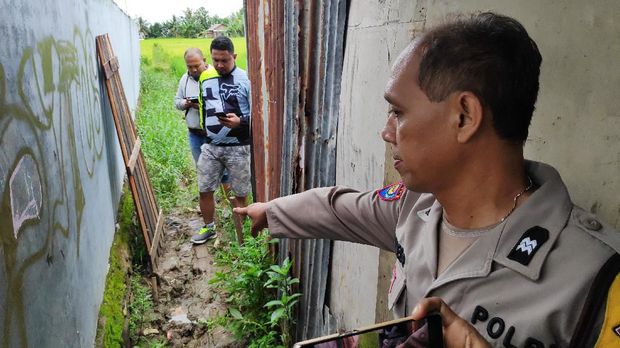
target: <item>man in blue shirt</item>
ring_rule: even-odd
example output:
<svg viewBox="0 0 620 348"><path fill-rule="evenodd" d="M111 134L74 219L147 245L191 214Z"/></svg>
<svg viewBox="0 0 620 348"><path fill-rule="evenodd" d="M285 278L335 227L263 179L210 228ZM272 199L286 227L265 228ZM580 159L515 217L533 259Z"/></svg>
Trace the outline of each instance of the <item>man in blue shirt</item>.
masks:
<svg viewBox="0 0 620 348"><path fill-rule="evenodd" d="M236 194L232 202L235 207L245 207L247 196L251 189L250 160L250 83L246 72L236 66L233 42L227 37L219 37L213 40L210 47L213 65L217 72L217 76L205 73L200 77L200 119L202 128L206 130L208 142L201 147L201 152L197 165L200 196L200 206L205 224L191 240L196 244L201 244L215 236L214 216L215 208L214 192L217 188L224 169L228 170L231 189Z"/></svg>

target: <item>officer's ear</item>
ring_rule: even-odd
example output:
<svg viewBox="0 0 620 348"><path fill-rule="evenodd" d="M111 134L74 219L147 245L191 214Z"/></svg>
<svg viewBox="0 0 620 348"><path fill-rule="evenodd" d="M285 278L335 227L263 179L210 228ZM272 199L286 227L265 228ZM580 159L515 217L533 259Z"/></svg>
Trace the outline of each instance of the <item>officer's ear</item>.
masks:
<svg viewBox="0 0 620 348"><path fill-rule="evenodd" d="M480 132L484 118L484 109L480 100L474 93L467 91L462 91L456 92L451 96L451 106L453 117L452 117L458 143L466 143L471 140L474 136Z"/></svg>

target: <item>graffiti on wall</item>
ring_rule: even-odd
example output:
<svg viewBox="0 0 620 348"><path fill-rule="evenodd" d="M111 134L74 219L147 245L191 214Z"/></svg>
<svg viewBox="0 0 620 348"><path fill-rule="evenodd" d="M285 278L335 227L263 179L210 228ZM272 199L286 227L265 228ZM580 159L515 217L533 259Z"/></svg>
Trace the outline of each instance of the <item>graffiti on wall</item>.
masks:
<svg viewBox="0 0 620 348"><path fill-rule="evenodd" d="M94 176L96 164L103 156L104 141L94 36L88 31L84 34L75 28L72 41L58 40L51 36L24 50L19 62L14 80L8 87L6 66L12 62L0 61L0 190L2 197L0 208L0 265L5 278L0 275L0 294L6 294L0 301L0 346L28 346L24 303L24 278L31 266L38 263L46 263L51 266L59 256L64 259L67 244L74 248L78 258L83 215L87 200L82 185ZM58 243L61 238L66 243Z"/></svg>

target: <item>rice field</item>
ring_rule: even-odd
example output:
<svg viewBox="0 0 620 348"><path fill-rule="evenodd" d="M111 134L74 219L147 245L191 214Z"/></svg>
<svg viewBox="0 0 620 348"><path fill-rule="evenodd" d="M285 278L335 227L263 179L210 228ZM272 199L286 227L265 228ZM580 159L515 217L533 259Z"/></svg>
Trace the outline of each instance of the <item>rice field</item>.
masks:
<svg viewBox="0 0 620 348"><path fill-rule="evenodd" d="M151 65L159 70L171 69L172 73L179 78L185 71L185 66L183 58L183 54L187 48L192 47L201 48L208 63L211 59L209 49L212 39L210 38L158 38L156 39L145 39L140 42L142 62ZM239 67L246 70L247 62L247 54L245 37L237 37L232 39L237 57L236 62Z"/></svg>

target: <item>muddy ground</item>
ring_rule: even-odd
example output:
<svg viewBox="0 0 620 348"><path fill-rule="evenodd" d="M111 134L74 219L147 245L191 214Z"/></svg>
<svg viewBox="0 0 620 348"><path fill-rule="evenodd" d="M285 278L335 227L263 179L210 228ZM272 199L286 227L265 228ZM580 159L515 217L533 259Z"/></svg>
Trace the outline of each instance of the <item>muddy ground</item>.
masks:
<svg viewBox="0 0 620 348"><path fill-rule="evenodd" d="M162 245L163 254L160 258L158 264L159 283L157 297L154 302L154 317L149 328L143 330L144 334L166 338L170 347L207 347L230 348L242 347L246 345L235 341L231 334L219 326L209 332L206 324L207 320L226 311L222 297L214 293L208 282L213 276L218 266L214 265L215 250L230 242L224 233L218 232L218 238L198 246L191 244L190 238L203 224L201 216L194 211L175 214L169 214L166 218L166 229Z"/></svg>

